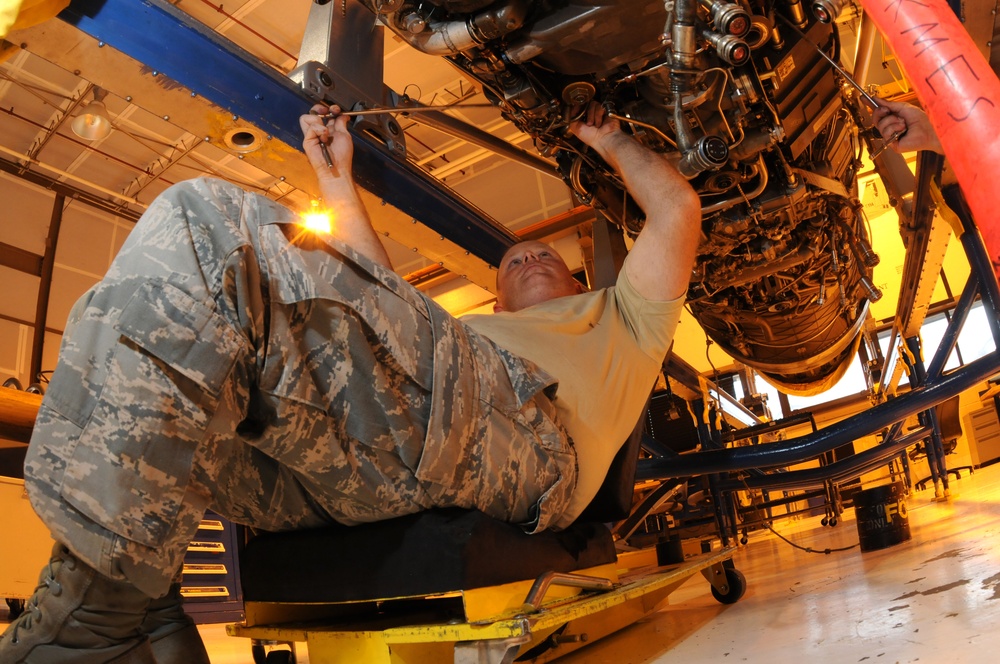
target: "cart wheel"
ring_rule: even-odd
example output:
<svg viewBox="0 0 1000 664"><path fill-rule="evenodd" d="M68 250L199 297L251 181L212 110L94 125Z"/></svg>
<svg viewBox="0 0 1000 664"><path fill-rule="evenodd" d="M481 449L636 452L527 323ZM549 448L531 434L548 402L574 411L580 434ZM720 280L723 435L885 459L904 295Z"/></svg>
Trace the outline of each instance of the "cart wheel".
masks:
<svg viewBox="0 0 1000 664"><path fill-rule="evenodd" d="M264 646L258 643L251 644L252 657L254 664L266 664L267 658Z"/></svg>
<svg viewBox="0 0 1000 664"><path fill-rule="evenodd" d="M746 580L744 575L739 571L732 567L724 566L728 588L728 592L724 594L719 592L713 585L711 591L716 600L724 604L732 604L738 601L742 597L746 590Z"/></svg>
<svg viewBox="0 0 1000 664"><path fill-rule="evenodd" d="M8 607L8 620L12 622L24 612L25 606L25 600L9 598L6 598L6 603Z"/></svg>
<svg viewBox="0 0 1000 664"><path fill-rule="evenodd" d="M836 527L838 524L838 519L835 517L831 517L830 522L829 522L831 527Z"/></svg>

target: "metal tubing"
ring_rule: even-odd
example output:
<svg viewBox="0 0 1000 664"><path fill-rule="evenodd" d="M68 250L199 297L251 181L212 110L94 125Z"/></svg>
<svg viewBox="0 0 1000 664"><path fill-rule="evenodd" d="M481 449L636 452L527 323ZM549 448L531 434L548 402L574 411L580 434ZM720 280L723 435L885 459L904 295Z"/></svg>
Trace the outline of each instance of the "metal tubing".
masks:
<svg viewBox="0 0 1000 664"><path fill-rule="evenodd" d="M926 418L932 431L925 441L925 448L928 464L931 470L932 481L937 490L939 479L941 488L947 492L949 485L943 440L940 431L940 422L935 408L926 410Z"/></svg>
<svg viewBox="0 0 1000 664"><path fill-rule="evenodd" d="M863 87L867 84L875 43L878 33L873 21L867 11L863 14L856 49L856 55L852 74L856 82Z"/></svg>
<svg viewBox="0 0 1000 664"><path fill-rule="evenodd" d="M940 487L941 477L938 449L944 447L940 443L940 436L935 424L936 420L933 408L929 408L917 414L920 422L930 430L925 442L925 450L933 483L936 489ZM906 357L911 359L906 363L910 366L910 381L911 389L927 384L927 375L922 358L922 347L918 335L904 339L909 352ZM947 490L947 481L945 477L943 486Z"/></svg>
<svg viewBox="0 0 1000 664"><path fill-rule="evenodd" d="M713 436L709 423L709 404L702 398L698 398L691 404L695 413L699 414L697 420L697 434L703 450L717 450L721 448L721 441L717 441ZM723 507L719 486L720 477L716 474L708 474L709 491L712 501L713 515L717 531L724 545L728 542L728 533L726 517Z"/></svg>
<svg viewBox="0 0 1000 664"><path fill-rule="evenodd" d="M971 217L971 212L963 195L958 186L943 188L942 194L951 209L961 221L963 232L960 238L971 266L973 275L978 278L980 293L987 311L987 321L991 329L996 347L1000 349L1000 290L991 260L989 259L983 239Z"/></svg>
<svg viewBox="0 0 1000 664"><path fill-rule="evenodd" d="M552 585L559 585L589 590L606 592L614 589L614 583L606 578L588 576L576 574L553 572L547 572L537 578L529 591L522 608L524 612L534 612L540 607L548 588Z"/></svg>
<svg viewBox="0 0 1000 664"><path fill-rule="evenodd" d="M337 116L354 117L393 114L399 113L405 115L412 113L424 113L436 111L455 110L460 110L470 108L495 108L494 104L484 103L472 103L470 104L456 104L433 106L407 105L388 107L381 107L358 110L351 110L340 112ZM335 117L332 113L321 117L326 118L331 118Z"/></svg>
<svg viewBox="0 0 1000 664"><path fill-rule="evenodd" d="M962 329L973 304L979 293L979 281L973 274L968 280L953 310L952 318L927 369L927 375L930 380L934 380L940 375L947 360L956 345L958 336Z"/></svg>
<svg viewBox="0 0 1000 664"><path fill-rule="evenodd" d="M440 111L433 109L408 116L410 120L433 128L488 150L554 178L559 177L554 164L538 156L516 147L492 134ZM407 110L403 109L398 112L421 111L421 107L415 107ZM461 110L462 106L457 105L452 108Z"/></svg>
<svg viewBox="0 0 1000 664"><path fill-rule="evenodd" d="M667 460L653 459L642 459L638 461L637 480L662 479L757 468L766 468L787 466L814 458L825 452L881 429L970 388L1000 370L1000 353L995 352L976 360L934 382L814 433L779 443L718 450L711 450Z"/></svg>
<svg viewBox="0 0 1000 664"><path fill-rule="evenodd" d="M41 371L48 308L55 262L55 258L65 204L65 198L63 194L57 193L54 198L48 233L45 243L45 250L42 259L40 281L36 303L36 308L31 353L29 365L29 383L36 382Z"/></svg>
<svg viewBox="0 0 1000 664"><path fill-rule="evenodd" d="M723 442L733 442L737 440L744 440L748 438L771 433L802 424L809 424L814 433L817 429L814 416L811 412L799 412L782 419L774 420L760 424L740 429L733 430L723 436Z"/></svg>
<svg viewBox="0 0 1000 664"><path fill-rule="evenodd" d="M777 498L763 502L759 502L739 509L741 514L749 514L761 509L772 509L772 508L792 505L798 502L824 495L822 490L810 490L803 494L784 495L780 498ZM746 489L743 485L739 483L739 489Z"/></svg>
<svg viewBox="0 0 1000 664"><path fill-rule="evenodd" d="M794 489L821 488L826 480L838 483L861 475L882 466L886 461L907 447L919 441L929 433L927 427L921 427L889 445L883 444L863 451L827 466L749 477L739 480L725 480L720 487L727 490L763 489Z"/></svg>

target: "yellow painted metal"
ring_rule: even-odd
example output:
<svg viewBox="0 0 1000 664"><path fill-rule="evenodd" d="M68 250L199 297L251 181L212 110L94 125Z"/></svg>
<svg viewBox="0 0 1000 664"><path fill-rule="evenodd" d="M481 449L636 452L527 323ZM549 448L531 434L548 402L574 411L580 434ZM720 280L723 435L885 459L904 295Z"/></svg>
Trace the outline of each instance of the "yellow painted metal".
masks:
<svg viewBox="0 0 1000 664"><path fill-rule="evenodd" d="M0 477L0 532L4 533L5 543L0 559L0 598L27 599L32 595L37 584L40 572L49 559L53 543L48 529L35 513L30 505L21 479Z"/></svg>
<svg viewBox="0 0 1000 664"><path fill-rule="evenodd" d="M515 615L519 612L535 580L528 580L503 585L462 591L466 620L471 623L478 623L497 618L504 615ZM608 564L588 569L585 575L609 579L617 584L619 578L616 564ZM551 601L573 597L580 593L580 589L563 586L553 585L546 594L546 600Z"/></svg>
<svg viewBox="0 0 1000 664"><path fill-rule="evenodd" d="M454 661L453 644L446 642L411 644L389 643L380 632L360 632L350 635L315 632L310 634L307 643L310 661L320 664L357 664L362 662L366 664L438 664Z"/></svg>
<svg viewBox="0 0 1000 664"><path fill-rule="evenodd" d="M362 661L378 664L426 664L453 660L453 645L458 642L500 639L528 635L532 639L520 648L522 653L537 645L561 628L558 647L532 660L539 663L549 661L623 628L656 610L669 595L692 576L730 558L736 549L731 547L670 567L649 566L651 557L648 553L626 554L620 556L617 567L622 573L620 586L607 593L550 598L537 613L521 613L518 607L509 607L494 619L454 624L428 624L367 626L331 625L322 627L298 624L264 626L230 625L227 629L231 635L263 640L307 642L311 662L315 664L339 664ZM484 602L484 606L497 606L513 592L511 588ZM603 566L578 572L590 576L606 575L615 566ZM282 605L273 605L268 610L256 612L258 619L271 610L279 613ZM248 605L248 617L255 608Z"/></svg>

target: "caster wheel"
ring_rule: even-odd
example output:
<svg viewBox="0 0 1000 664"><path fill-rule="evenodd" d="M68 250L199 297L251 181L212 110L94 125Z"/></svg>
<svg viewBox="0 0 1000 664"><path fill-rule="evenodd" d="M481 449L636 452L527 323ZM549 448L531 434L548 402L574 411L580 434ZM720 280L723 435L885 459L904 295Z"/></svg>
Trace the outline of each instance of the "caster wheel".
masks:
<svg viewBox="0 0 1000 664"><path fill-rule="evenodd" d="M740 539L741 546L742 545L747 545L749 540L748 541L748 537L744 536Z"/></svg>
<svg viewBox="0 0 1000 664"><path fill-rule="evenodd" d="M830 526L833 527L837 526L838 522L839 521L835 518L831 518L830 521Z"/></svg>
<svg viewBox="0 0 1000 664"><path fill-rule="evenodd" d="M725 571L728 588L728 591L724 594L718 591L715 586L712 586L711 591L716 600L724 604L732 604L738 601L744 594L746 590L746 580L744 575L739 571L731 567L725 567Z"/></svg>
<svg viewBox="0 0 1000 664"><path fill-rule="evenodd" d="M830 520L826 517L824 517L821 521L821 525L825 527L826 526L828 525L829 521Z"/></svg>

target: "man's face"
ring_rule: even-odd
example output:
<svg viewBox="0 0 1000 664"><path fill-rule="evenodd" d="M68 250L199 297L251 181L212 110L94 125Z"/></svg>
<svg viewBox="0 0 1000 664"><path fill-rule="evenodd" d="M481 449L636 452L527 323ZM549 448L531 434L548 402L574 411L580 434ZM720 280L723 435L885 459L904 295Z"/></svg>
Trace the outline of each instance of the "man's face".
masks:
<svg viewBox="0 0 1000 664"><path fill-rule="evenodd" d="M509 249L502 259L497 278L498 297L493 311L517 311L554 298L580 293L584 289L572 276L567 266L560 256L546 244L534 241L520 243Z"/></svg>

